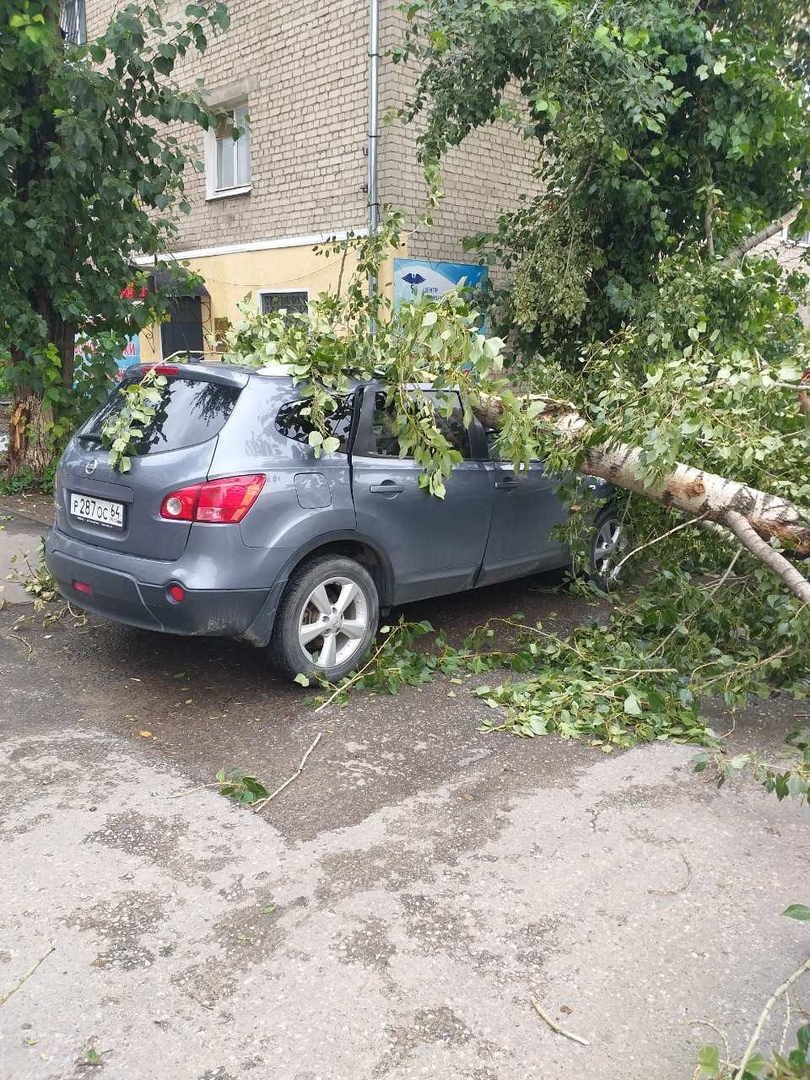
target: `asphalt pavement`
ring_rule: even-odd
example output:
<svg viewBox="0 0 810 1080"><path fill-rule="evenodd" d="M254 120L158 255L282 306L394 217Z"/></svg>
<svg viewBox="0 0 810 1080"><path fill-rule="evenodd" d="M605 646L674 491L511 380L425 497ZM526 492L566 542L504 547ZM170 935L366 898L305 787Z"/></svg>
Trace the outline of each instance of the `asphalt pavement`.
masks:
<svg viewBox="0 0 810 1080"><path fill-rule="evenodd" d="M609 755L551 737L527 741L477 730L486 706L446 679L393 697L364 695L315 715L299 690L277 681L260 652L228 642L155 636L65 612L54 623L6 591L0 628L0 1079L65 1080L98 1072L108 1078L327 1080L636 1080L690 1078L701 1046L722 1029L739 1055L769 994L810 953L810 930L779 915L790 903L810 902L808 808L778 801L744 780L719 791L691 770L692 749L663 743ZM516 610L565 628L589 614L582 600L527 582L421 605L415 613L459 634L487 617ZM795 706L774 700L736 717L733 744L775 750L799 717ZM246 767L273 790L293 775L319 735L300 775L258 814L218 795L217 768ZM42 525L0 506L0 559L37 546ZM532 1007L532 997L555 1023L588 1043L556 1033ZM780 1042L783 1016L778 1011L766 1028L766 1041ZM798 1004L810 1005L808 984Z"/></svg>

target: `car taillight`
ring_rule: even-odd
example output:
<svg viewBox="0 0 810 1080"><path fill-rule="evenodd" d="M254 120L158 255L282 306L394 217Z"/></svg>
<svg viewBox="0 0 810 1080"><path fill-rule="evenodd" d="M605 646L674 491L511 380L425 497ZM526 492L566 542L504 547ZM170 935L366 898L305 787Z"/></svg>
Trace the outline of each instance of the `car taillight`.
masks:
<svg viewBox="0 0 810 1080"><path fill-rule="evenodd" d="M162 517L172 520L187 521L193 521L202 484L197 484L171 493L165 497L162 503L160 513Z"/></svg>
<svg viewBox="0 0 810 1080"><path fill-rule="evenodd" d="M265 476L261 474L231 477L201 483L171 492L163 500L160 512L161 517L171 520L213 523L238 523L243 519L254 503L265 483Z"/></svg>
<svg viewBox="0 0 810 1080"><path fill-rule="evenodd" d="M241 521L255 502L265 482L265 476L261 474L229 478L208 482L202 486L196 512L196 521L231 523Z"/></svg>
<svg viewBox="0 0 810 1080"><path fill-rule="evenodd" d="M181 368L175 365L159 364L150 364L141 364L139 370L144 374L149 372L153 372L157 375L169 376L173 376L181 374Z"/></svg>

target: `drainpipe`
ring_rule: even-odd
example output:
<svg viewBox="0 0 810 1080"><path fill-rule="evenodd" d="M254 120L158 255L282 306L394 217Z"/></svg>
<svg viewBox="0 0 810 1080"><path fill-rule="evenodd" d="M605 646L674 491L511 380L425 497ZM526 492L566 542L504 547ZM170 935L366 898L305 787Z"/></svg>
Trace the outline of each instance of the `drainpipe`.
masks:
<svg viewBox="0 0 810 1080"><path fill-rule="evenodd" d="M379 61L379 0L369 0L368 89L368 131L367 142L368 176L367 186L368 194L368 230L370 235L375 235L379 225L378 181L378 121L379 99L378 77ZM369 278L369 295L376 295L378 283L375 275Z"/></svg>

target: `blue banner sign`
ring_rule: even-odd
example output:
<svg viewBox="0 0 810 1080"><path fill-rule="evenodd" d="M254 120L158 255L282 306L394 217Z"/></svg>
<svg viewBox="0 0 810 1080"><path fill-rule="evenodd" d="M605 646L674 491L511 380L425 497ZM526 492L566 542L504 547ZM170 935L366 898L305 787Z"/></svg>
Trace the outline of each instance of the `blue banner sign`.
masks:
<svg viewBox="0 0 810 1080"><path fill-rule="evenodd" d="M425 295L437 298L450 290L464 286L476 289L486 288L487 268L478 264L441 262L424 260L394 258L394 306L396 310L401 304Z"/></svg>

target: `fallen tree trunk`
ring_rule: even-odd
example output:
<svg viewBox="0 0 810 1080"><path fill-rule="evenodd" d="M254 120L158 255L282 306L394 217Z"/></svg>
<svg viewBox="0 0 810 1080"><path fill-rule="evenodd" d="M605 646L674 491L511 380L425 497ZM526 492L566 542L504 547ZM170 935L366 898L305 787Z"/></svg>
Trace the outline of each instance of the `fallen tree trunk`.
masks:
<svg viewBox="0 0 810 1080"><path fill-rule="evenodd" d="M621 446L613 450L595 448L588 451L583 471L610 481L620 487L646 496L700 519L713 521L728 528L743 546L779 576L785 586L804 603L810 605L810 581L778 551L767 542L773 538L798 554L810 556L810 512L776 496L680 463L663 482L647 487L639 477L641 453L638 449Z"/></svg>
<svg viewBox="0 0 810 1080"><path fill-rule="evenodd" d="M662 481L649 485L644 480L642 450L620 444L612 448L601 446L588 448L581 469L582 473L602 478L624 489L647 497L702 521L712 521L728 529L738 541L780 577L786 587L804 603L810 605L810 581L786 558L768 543L773 539L800 556L810 557L810 510L795 505L785 499L688 465L678 464ZM574 440L582 439L588 424L569 404L533 397L544 404L537 423L551 426L562 437ZM474 408L475 414L486 427L498 429L504 409L498 399L489 399Z"/></svg>
<svg viewBox="0 0 810 1080"><path fill-rule="evenodd" d="M810 555L810 512L776 496L680 463L663 482L648 487L639 477L641 472L641 450L620 445L617 449L594 448L588 452L583 471L610 481L619 486L690 514L728 525L727 514L737 514L745 518L756 534L764 540L776 539L799 554Z"/></svg>

